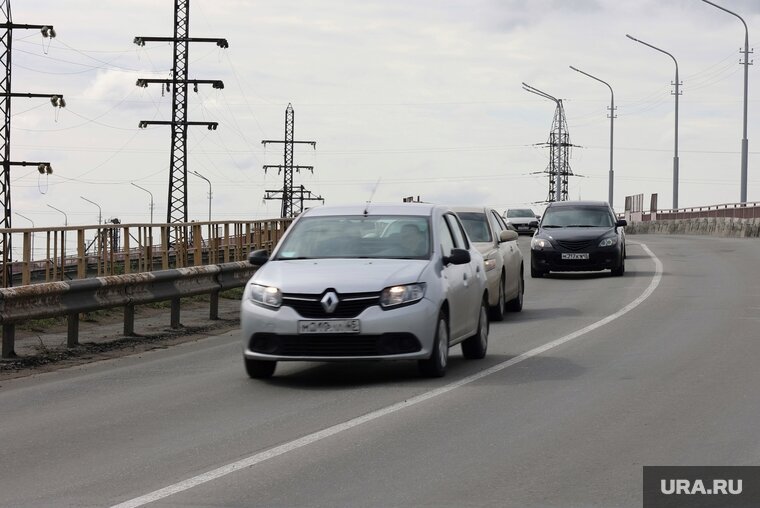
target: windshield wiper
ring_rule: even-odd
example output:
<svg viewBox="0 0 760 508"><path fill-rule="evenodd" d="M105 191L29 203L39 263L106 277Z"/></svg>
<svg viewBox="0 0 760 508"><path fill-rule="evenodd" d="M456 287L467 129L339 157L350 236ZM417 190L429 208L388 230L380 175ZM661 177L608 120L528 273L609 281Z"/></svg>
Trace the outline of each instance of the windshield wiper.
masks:
<svg viewBox="0 0 760 508"><path fill-rule="evenodd" d="M596 225L580 224L575 224L566 226L567 227L603 227L601 226Z"/></svg>

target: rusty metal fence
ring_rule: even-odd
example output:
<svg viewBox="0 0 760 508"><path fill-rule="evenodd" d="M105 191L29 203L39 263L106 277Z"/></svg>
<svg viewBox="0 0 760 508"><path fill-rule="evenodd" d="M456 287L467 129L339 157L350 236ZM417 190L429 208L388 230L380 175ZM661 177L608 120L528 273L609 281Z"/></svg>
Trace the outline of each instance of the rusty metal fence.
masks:
<svg viewBox="0 0 760 508"><path fill-rule="evenodd" d="M248 252L257 249L272 249L294 219L273 219L254 221L221 221L168 224L111 224L96 226L76 226L52 228L24 228L0 229L4 245L9 245L8 239L12 237L14 245L22 245L20 259L12 259L10 252L3 253L0 287L154 271L247 260ZM176 239L172 244L170 238Z"/></svg>

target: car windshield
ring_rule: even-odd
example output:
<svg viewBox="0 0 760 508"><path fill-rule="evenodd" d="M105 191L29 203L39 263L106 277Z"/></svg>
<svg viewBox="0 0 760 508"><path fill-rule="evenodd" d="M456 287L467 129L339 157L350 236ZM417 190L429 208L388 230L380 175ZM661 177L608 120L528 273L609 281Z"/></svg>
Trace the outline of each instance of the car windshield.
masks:
<svg viewBox="0 0 760 508"><path fill-rule="evenodd" d="M430 259L430 231L428 218L420 216L351 216L331 216L305 217L294 224L273 259L281 260L332 258L380 258L403 259Z"/></svg>
<svg viewBox="0 0 760 508"><path fill-rule="evenodd" d="M603 207L550 207L545 212L542 223L542 227L614 227L613 219L608 209Z"/></svg>
<svg viewBox="0 0 760 508"><path fill-rule="evenodd" d="M473 242L491 242L492 238L490 230L488 226L486 216L484 212L459 212L457 213L464 227L469 238Z"/></svg>
<svg viewBox="0 0 760 508"><path fill-rule="evenodd" d="M523 218L528 217L535 218L535 214L532 210L528 209L511 209L507 211L506 218Z"/></svg>

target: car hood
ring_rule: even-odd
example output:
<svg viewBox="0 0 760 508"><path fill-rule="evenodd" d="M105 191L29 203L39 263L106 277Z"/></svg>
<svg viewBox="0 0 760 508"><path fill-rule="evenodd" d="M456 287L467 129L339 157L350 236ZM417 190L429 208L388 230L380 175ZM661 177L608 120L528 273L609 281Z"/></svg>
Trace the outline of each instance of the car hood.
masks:
<svg viewBox="0 0 760 508"><path fill-rule="evenodd" d="M320 293L329 288L341 293L371 292L380 291L388 286L418 282L422 272L431 260L383 259L311 259L307 260L285 260L269 261L258 269L251 280L258 284L277 287L284 293Z"/></svg>
<svg viewBox="0 0 760 508"><path fill-rule="evenodd" d="M572 240L576 241L589 240L595 240L607 235L616 229L613 227L573 227L571 228L541 228L539 235L556 240Z"/></svg>

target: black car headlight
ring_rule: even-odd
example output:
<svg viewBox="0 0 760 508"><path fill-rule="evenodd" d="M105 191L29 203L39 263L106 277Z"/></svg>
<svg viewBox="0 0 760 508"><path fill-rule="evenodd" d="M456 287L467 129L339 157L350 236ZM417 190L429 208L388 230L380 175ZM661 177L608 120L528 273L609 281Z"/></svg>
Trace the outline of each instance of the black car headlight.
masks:
<svg viewBox="0 0 760 508"><path fill-rule="evenodd" d="M248 298L255 303L270 308L279 308L282 303L282 293L279 288L255 284L249 284Z"/></svg>
<svg viewBox="0 0 760 508"><path fill-rule="evenodd" d="M611 247L615 245L616 245L618 240L616 236L611 236L613 237L608 237L601 240L599 244L599 247Z"/></svg>
<svg viewBox="0 0 760 508"><path fill-rule="evenodd" d="M391 308L414 303L422 299L425 293L425 283L416 283L414 284L400 285L388 287L383 290L380 297L380 304L382 308Z"/></svg>

